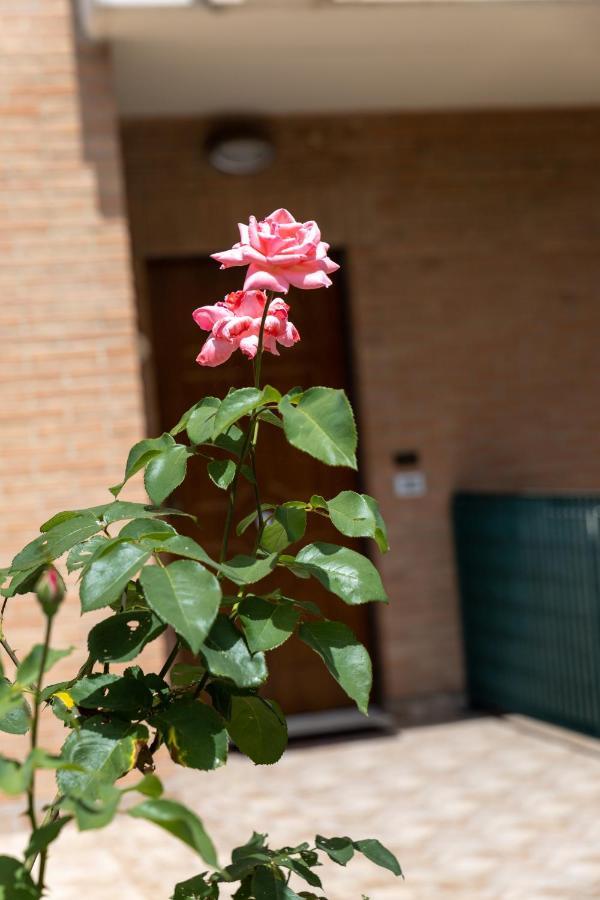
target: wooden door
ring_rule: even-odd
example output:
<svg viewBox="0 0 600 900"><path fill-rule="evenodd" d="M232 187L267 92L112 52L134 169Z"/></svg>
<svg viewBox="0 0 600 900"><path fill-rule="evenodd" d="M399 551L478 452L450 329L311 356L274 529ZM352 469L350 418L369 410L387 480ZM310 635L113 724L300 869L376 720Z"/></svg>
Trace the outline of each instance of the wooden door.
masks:
<svg viewBox="0 0 600 900"><path fill-rule="evenodd" d="M215 303L228 291L241 288L243 272L239 268L222 271L208 258L150 260L147 271L154 361L156 374L159 427L166 431L176 422L181 414L205 395L224 396L230 388L252 384L252 368L249 360L237 351L226 364L216 368L199 367L194 361L206 336L192 321L192 311L198 306ZM262 384L271 383L283 392L297 385L307 387L320 384L348 389L343 296L338 286L316 292L292 291L290 318L299 330L302 340L291 349L282 348L279 358L267 353L263 355ZM343 489L357 489L357 474L347 469L329 467L288 446L280 429L262 424L259 436L257 462L262 502L280 502L291 499L308 499L314 492L330 499ZM325 670L319 657L295 637L268 655L270 678L266 692L280 703L286 714L317 711L353 705ZM191 459L188 478L170 502L198 516L200 531L193 524L188 530L214 558L218 558L226 506L226 494L208 481L203 460ZM304 580L280 569L260 585L272 590L279 585L287 596L317 602L328 618L345 621L368 647L371 643L370 615L365 607L349 607L323 589L314 579ZM340 536L325 519L315 515L309 517L307 540L339 542ZM241 478L235 522L253 509L254 498L251 486ZM252 550L251 537L231 537L230 554Z"/></svg>

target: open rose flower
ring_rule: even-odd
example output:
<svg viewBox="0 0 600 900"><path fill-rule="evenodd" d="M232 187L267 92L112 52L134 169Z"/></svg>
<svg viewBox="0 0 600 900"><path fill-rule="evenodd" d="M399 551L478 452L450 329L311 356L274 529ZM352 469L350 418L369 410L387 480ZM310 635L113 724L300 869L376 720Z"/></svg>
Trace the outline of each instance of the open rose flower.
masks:
<svg viewBox="0 0 600 900"><path fill-rule="evenodd" d="M227 295L223 301L196 309L193 314L194 321L203 329L211 332L196 360L201 365L215 367L228 360L235 350L239 348L248 358L254 358L257 352L260 327L267 297L262 291L252 290L234 292ZM296 328L288 319L289 306L279 297L270 302L265 322L263 348L275 355L279 355L277 343L289 348L301 338Z"/></svg>
<svg viewBox="0 0 600 900"><path fill-rule="evenodd" d="M269 290L287 293L290 285L304 289L316 289L322 287L329 287L332 282L328 276L340 267L326 256L330 246L321 240L321 234L316 221L297 222L288 210L278 209L259 222L251 215L249 225L239 224L240 240L231 250L212 254L212 258L221 263L221 268L248 265L244 287L245 291L256 290Z"/></svg>

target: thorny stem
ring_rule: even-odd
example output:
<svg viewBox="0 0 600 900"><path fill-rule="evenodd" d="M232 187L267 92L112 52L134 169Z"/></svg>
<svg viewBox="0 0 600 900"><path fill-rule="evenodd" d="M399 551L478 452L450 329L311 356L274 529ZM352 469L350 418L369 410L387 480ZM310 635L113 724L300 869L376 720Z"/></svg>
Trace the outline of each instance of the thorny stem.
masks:
<svg viewBox="0 0 600 900"><path fill-rule="evenodd" d="M3 623L6 607L8 602L8 598L4 598L0 612L0 644L6 652L15 666L19 667L19 660L15 652L4 636L3 627Z"/></svg>
<svg viewBox="0 0 600 900"><path fill-rule="evenodd" d="M34 709L30 736L31 753L35 752L37 745L40 704L40 696L48 653L53 617L49 614L46 618L46 627L34 697ZM35 767L31 775L31 782L27 792L27 811L34 833L37 829L37 819L35 807ZM38 887L41 891L43 887L47 849L41 852L38 880Z"/></svg>

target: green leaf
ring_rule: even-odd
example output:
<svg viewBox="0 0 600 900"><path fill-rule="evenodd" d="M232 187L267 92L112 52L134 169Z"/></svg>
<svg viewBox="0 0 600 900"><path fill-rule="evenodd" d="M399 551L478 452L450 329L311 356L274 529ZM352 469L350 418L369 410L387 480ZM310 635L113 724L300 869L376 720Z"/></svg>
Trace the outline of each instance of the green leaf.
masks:
<svg viewBox="0 0 600 900"><path fill-rule="evenodd" d="M280 708L276 703L257 696L240 696L232 695L231 700L231 717L227 725L229 733L239 750L249 757L255 764L268 765L276 763L281 757L287 745L288 736L286 720Z"/></svg>
<svg viewBox="0 0 600 900"><path fill-rule="evenodd" d="M254 523L256 525L258 521L257 511L254 510L243 518L238 524L236 528L236 534L239 536L246 531L248 527ZM274 508L273 504L265 503L261 503L261 513Z"/></svg>
<svg viewBox="0 0 600 900"><path fill-rule="evenodd" d="M0 731L7 733L23 735L29 731L31 720L31 711L26 699L16 692L11 698L6 711L0 715ZM8 691L12 693L10 682L6 679L0 676L0 684L5 690L8 685Z"/></svg>
<svg viewBox="0 0 600 900"><path fill-rule="evenodd" d="M25 869L22 862L14 858L6 856L0 856L0 900L38 900L41 895L35 886L29 874Z"/></svg>
<svg viewBox="0 0 600 900"><path fill-rule="evenodd" d="M92 657L100 662L124 662L135 658L145 646L164 632L166 626L153 613L141 610L121 613L109 617L92 628L88 635L88 648Z"/></svg>
<svg viewBox="0 0 600 900"><path fill-rule="evenodd" d="M23 769L19 762L15 760L0 756L0 791L10 796L24 792L28 788L27 780L24 776Z"/></svg>
<svg viewBox="0 0 600 900"><path fill-rule="evenodd" d="M218 768L226 762L228 749L227 733L221 719L213 709L198 700L184 698L176 700L154 717L153 722L163 734L166 745L173 761L182 766L203 770L210 770Z"/></svg>
<svg viewBox="0 0 600 900"><path fill-rule="evenodd" d="M340 597L346 604L355 605L375 601L388 602L378 571L366 557L348 548L326 543L319 542L305 546L295 558L296 565L300 564L328 590Z"/></svg>
<svg viewBox="0 0 600 900"><path fill-rule="evenodd" d="M158 519L136 518L124 525L119 533L119 537L137 540L155 538L159 540L163 540L173 536L177 536L177 532L175 528L168 523Z"/></svg>
<svg viewBox="0 0 600 900"><path fill-rule="evenodd" d="M144 439L133 446L130 451L127 459L124 479L121 483L109 489L113 495L117 496L126 482L135 474L142 469L157 455L175 444L174 438L169 434L166 433L157 438L152 438Z"/></svg>
<svg viewBox="0 0 600 900"><path fill-rule="evenodd" d="M82 798L76 797L65 797L61 802L61 807L64 811L72 812L75 816L79 830L83 831L106 827L114 818L118 810L122 794L120 790L109 784L103 784L98 786L95 796Z"/></svg>
<svg viewBox="0 0 600 900"><path fill-rule="evenodd" d="M218 900L219 894L218 884L214 883L208 883L205 879L204 875L199 875L178 884L176 884L172 900Z"/></svg>
<svg viewBox="0 0 600 900"><path fill-rule="evenodd" d="M256 900L302 900L298 896L285 882L280 874L276 874L272 867L258 866L255 871L252 880L252 890Z"/></svg>
<svg viewBox="0 0 600 900"><path fill-rule="evenodd" d="M69 689L69 695L77 706L89 709L103 709L126 712L133 716L145 711L152 705L152 694L143 682L127 675L122 676L114 674L93 674L76 681Z"/></svg>
<svg viewBox="0 0 600 900"><path fill-rule="evenodd" d="M186 426L189 439L194 444L202 444L210 441L213 433L215 415L222 402L217 397L206 397L197 404L191 412Z"/></svg>
<svg viewBox="0 0 600 900"><path fill-rule="evenodd" d="M278 857L277 862L281 866L292 871L309 884L314 887L322 888L322 883L318 875L311 870L308 866L299 860L291 857Z"/></svg>
<svg viewBox="0 0 600 900"><path fill-rule="evenodd" d="M45 564L35 566L16 572L7 586L3 587L0 591L0 595L9 598L18 595L29 593L33 591L38 580L45 568Z"/></svg>
<svg viewBox="0 0 600 900"><path fill-rule="evenodd" d="M213 460L207 464L207 470L210 478L216 486L222 489L227 489L233 480L235 475L236 467L235 463L231 460Z"/></svg>
<svg viewBox="0 0 600 900"><path fill-rule="evenodd" d="M397 876L402 876L401 867L396 857L384 846L377 839L365 839L353 842L355 848L371 861L381 867L387 869Z"/></svg>
<svg viewBox="0 0 600 900"><path fill-rule="evenodd" d="M189 514L176 508L156 506L151 504L117 500L112 503L107 505L102 515L102 521L107 525L127 519L156 519L158 524L164 524L156 517L167 516L179 516L189 518L194 518Z"/></svg>
<svg viewBox="0 0 600 900"><path fill-rule="evenodd" d="M377 502L371 497L365 494L359 494L353 491L342 491L334 498L326 503L333 525L343 534L352 537L371 537L375 539L381 552L386 552L389 548L386 525L380 513Z"/></svg>
<svg viewBox="0 0 600 900"><path fill-rule="evenodd" d="M79 570L87 565L101 548L108 544L109 539L104 533L95 535L72 547L68 554L66 562L66 566L69 573Z"/></svg>
<svg viewBox="0 0 600 900"><path fill-rule="evenodd" d="M211 558L201 546L191 538L184 535L178 535L171 537L167 536L159 542L155 544L154 549L158 552L163 552L178 556L181 556L198 561L217 569L219 564Z"/></svg>
<svg viewBox="0 0 600 900"><path fill-rule="evenodd" d="M277 554L272 554L264 559L242 555L237 555L220 566L220 570L226 578L238 585L244 585L256 583L269 575L274 568L277 562Z"/></svg>
<svg viewBox="0 0 600 900"><path fill-rule="evenodd" d="M82 580L80 592L82 611L87 612L109 605L118 599L125 588L129 580L134 577L151 555L151 551L144 547L127 541L123 542L118 541L99 557L92 562Z"/></svg>
<svg viewBox="0 0 600 900"><path fill-rule="evenodd" d="M70 817L62 817L40 827L32 833L25 854L26 857L39 854L49 846L58 836L62 830L70 821Z"/></svg>
<svg viewBox="0 0 600 900"><path fill-rule="evenodd" d="M119 778L134 767L137 758L138 742L147 739L148 733L146 728L114 719L108 722L103 721L100 717L94 717L85 721L80 729L71 733L63 744L61 755L64 760L79 765L83 771L58 770L57 781L60 792L93 801L98 797L100 787L107 784L111 785Z"/></svg>
<svg viewBox="0 0 600 900"><path fill-rule="evenodd" d="M265 526L261 538L261 546L268 552L280 552L288 546L302 538L306 530L307 516L305 505L300 506L284 504L276 509L274 515Z"/></svg>
<svg viewBox="0 0 600 900"><path fill-rule="evenodd" d="M247 642L251 652L268 651L280 646L291 636L300 618L300 612L289 602L277 604L271 603L260 597L247 596L241 602L238 608L238 614L243 627Z"/></svg>
<svg viewBox="0 0 600 900"><path fill-rule="evenodd" d="M334 466L346 466L356 469L356 458L357 434L352 410L344 391L323 387L315 387L306 391L295 405L286 394L280 402L279 409L283 418L285 435L290 444L327 464Z"/></svg>
<svg viewBox="0 0 600 900"><path fill-rule="evenodd" d="M44 649L42 645L35 645L19 666L16 673L16 683L22 687L26 687L36 682L39 674ZM71 648L60 650L50 648L48 649L44 666L44 673L50 670L56 662L72 653L73 648Z"/></svg>
<svg viewBox="0 0 600 900"><path fill-rule="evenodd" d="M372 683L372 667L369 655L365 647L358 641L350 628L342 623L325 620L301 624L298 635L305 643L321 656L331 674L349 697L355 701L360 711L367 716L369 699Z"/></svg>
<svg viewBox="0 0 600 900"><path fill-rule="evenodd" d="M123 793L135 791L145 796L153 798L157 798L161 796L163 792L163 786L159 778L154 774L150 772L143 776L143 778L135 784L123 790Z"/></svg>
<svg viewBox="0 0 600 900"><path fill-rule="evenodd" d="M101 525L97 518L88 514L75 516L64 521L45 532L25 547L13 560L11 566L11 571L21 571L52 562L72 547L101 530Z"/></svg>
<svg viewBox="0 0 600 900"><path fill-rule="evenodd" d="M336 837L328 839L317 834L315 841L315 845L318 849L323 850L332 861L342 866L346 866L352 858L354 854L354 848L352 840L348 837Z"/></svg>
<svg viewBox="0 0 600 900"><path fill-rule="evenodd" d="M129 815L150 821L174 835L195 850L205 861L209 865L216 868L218 864L215 848L200 819L190 810L181 804L171 800L161 799L149 799L129 810Z"/></svg>
<svg viewBox="0 0 600 900"><path fill-rule="evenodd" d="M245 415L249 414L260 404L262 397L262 392L258 389L250 387L246 387L230 391L221 404L215 417L213 429L213 439L228 430L231 425L232 425Z"/></svg>
<svg viewBox="0 0 600 900"><path fill-rule="evenodd" d="M309 503L313 509L320 509L327 510L327 501L320 495L314 495L311 496Z"/></svg>
<svg viewBox="0 0 600 900"><path fill-rule="evenodd" d="M265 659L262 653L251 654L242 634L237 630L227 616L221 614L217 618L204 645L200 647L200 652L210 673L214 676L228 679L241 688L256 688L266 680L267 674Z"/></svg>
<svg viewBox="0 0 600 900"><path fill-rule="evenodd" d="M198 563L190 560L179 560L163 568L155 566L144 568L141 575L141 583L148 603L161 620L172 626L178 634L187 642L194 653L198 652L202 643L207 636L217 614L221 599L221 589L215 576Z"/></svg>
<svg viewBox="0 0 600 900"><path fill-rule="evenodd" d="M176 444L156 455L149 462L145 471L144 482L147 492L154 503L160 504L184 481L187 469L187 459L191 455L188 446Z"/></svg>

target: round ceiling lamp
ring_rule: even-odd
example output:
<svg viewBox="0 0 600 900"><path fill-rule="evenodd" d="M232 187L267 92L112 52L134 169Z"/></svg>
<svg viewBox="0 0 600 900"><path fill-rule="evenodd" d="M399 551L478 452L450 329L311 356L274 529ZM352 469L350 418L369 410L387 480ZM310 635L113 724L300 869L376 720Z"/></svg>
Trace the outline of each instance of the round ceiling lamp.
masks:
<svg viewBox="0 0 600 900"><path fill-rule="evenodd" d="M238 122L219 127L209 137L206 143L206 153L209 163L219 172L230 175L250 175L259 173L271 165L275 157L275 149L272 141L265 130L255 125Z"/></svg>

